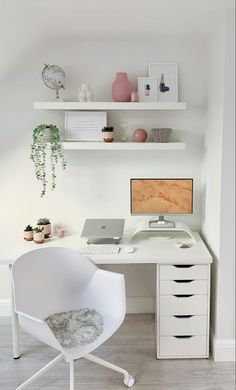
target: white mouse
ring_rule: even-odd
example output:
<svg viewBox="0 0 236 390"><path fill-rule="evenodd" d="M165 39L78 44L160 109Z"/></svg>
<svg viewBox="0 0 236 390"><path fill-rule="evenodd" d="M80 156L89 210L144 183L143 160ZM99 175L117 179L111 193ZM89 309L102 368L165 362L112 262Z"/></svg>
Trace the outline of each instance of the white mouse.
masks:
<svg viewBox="0 0 236 390"><path fill-rule="evenodd" d="M125 248L125 252L128 253L133 253L135 250L135 248L131 246L126 246Z"/></svg>

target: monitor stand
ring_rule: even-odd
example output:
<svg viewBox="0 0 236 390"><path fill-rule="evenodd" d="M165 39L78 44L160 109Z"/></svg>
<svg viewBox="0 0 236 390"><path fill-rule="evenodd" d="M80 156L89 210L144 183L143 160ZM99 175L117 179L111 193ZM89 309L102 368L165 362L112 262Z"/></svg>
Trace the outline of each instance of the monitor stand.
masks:
<svg viewBox="0 0 236 390"><path fill-rule="evenodd" d="M174 221L169 221L164 219L164 215L160 215L158 219L157 220L155 219L149 221L149 227L152 228L160 228L158 229L167 228L174 228L175 226L175 225Z"/></svg>
<svg viewBox="0 0 236 390"><path fill-rule="evenodd" d="M132 232L130 232L130 237L128 238L132 239L136 234L141 232L145 233L154 232L156 231L163 232L162 235L163 239L164 232L170 232L174 234L176 232L182 231L188 234L193 241L194 242L196 241L193 234L191 230L186 224L179 222L165 221L164 219L164 225L163 223L163 219L160 220L162 221L156 220L158 221L143 221L137 224ZM165 224L169 222L172 226Z"/></svg>

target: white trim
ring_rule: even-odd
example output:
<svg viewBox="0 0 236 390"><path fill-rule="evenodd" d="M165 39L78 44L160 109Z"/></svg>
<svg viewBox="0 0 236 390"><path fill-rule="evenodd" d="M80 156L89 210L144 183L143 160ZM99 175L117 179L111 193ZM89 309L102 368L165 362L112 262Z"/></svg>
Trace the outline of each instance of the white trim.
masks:
<svg viewBox="0 0 236 390"><path fill-rule="evenodd" d="M154 313L155 311L155 297L127 297L126 303L127 305L127 310L126 308L127 313Z"/></svg>
<svg viewBox="0 0 236 390"><path fill-rule="evenodd" d="M10 299L0 299L0 317L10 317L11 313L10 304Z"/></svg>
<svg viewBox="0 0 236 390"><path fill-rule="evenodd" d="M217 339L214 334L212 330L211 331L211 349L214 361L235 361L235 339Z"/></svg>

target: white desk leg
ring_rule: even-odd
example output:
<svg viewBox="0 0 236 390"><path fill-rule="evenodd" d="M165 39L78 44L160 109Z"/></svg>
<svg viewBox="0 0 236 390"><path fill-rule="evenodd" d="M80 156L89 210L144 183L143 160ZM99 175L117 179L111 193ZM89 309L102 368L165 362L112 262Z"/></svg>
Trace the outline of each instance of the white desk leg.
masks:
<svg viewBox="0 0 236 390"><path fill-rule="evenodd" d="M16 359L20 358L19 338L19 333L18 316L16 312L15 311L14 298L12 281L11 274L11 265L9 266L10 280L10 298L11 312L12 332L13 353L13 358Z"/></svg>

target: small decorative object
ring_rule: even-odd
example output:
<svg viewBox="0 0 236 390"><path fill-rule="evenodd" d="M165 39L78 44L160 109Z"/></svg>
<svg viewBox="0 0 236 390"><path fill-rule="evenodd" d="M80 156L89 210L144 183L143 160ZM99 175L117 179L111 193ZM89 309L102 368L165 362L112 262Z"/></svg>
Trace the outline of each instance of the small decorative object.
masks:
<svg viewBox="0 0 236 390"><path fill-rule="evenodd" d="M102 128L107 126L107 112L94 112L88 111L90 112L80 111L69 111L65 113L65 140L76 141L102 141L101 130Z"/></svg>
<svg viewBox="0 0 236 390"><path fill-rule="evenodd" d="M35 170L36 178L42 182L42 188L41 197L45 196L47 180L46 175L46 164L47 150L49 146L50 151L51 177L51 190L54 190L56 185L55 181L56 177L55 169L59 159L61 161L61 165L63 170L66 168L66 164L62 150L60 142L60 135L57 126L53 125L41 124L34 129L33 134L33 143L31 146L31 155L30 157L33 161L35 165Z"/></svg>
<svg viewBox="0 0 236 390"><path fill-rule="evenodd" d="M113 130L115 129L112 127L105 127L102 129L103 137L104 142L113 142L114 134Z"/></svg>
<svg viewBox="0 0 236 390"><path fill-rule="evenodd" d="M65 236L65 228L61 226L56 226L55 230L57 237L62 238Z"/></svg>
<svg viewBox="0 0 236 390"><path fill-rule="evenodd" d="M87 88L86 99L87 97L87 102L92 102L94 99L94 94L92 89L88 84Z"/></svg>
<svg viewBox="0 0 236 390"><path fill-rule="evenodd" d="M59 66L55 65L45 65L42 72L42 77L44 82L47 87L51 89L56 90L56 97L53 101L63 101L63 100L59 95L59 89L64 88L65 78L65 72Z"/></svg>
<svg viewBox="0 0 236 390"><path fill-rule="evenodd" d="M81 84L83 85L79 87L78 96L79 103L80 102L86 102L87 100L87 90L85 88L86 85L85 84Z"/></svg>
<svg viewBox="0 0 236 390"><path fill-rule="evenodd" d="M133 136L133 141L136 142L145 142L147 138L147 133L145 129L141 128L138 128L134 131Z"/></svg>
<svg viewBox="0 0 236 390"><path fill-rule="evenodd" d="M127 131L128 127L128 123L124 121L119 121L118 124L119 137L121 142L126 142L128 140Z"/></svg>
<svg viewBox="0 0 236 390"><path fill-rule="evenodd" d="M138 89L139 101L142 102L157 102L157 79L154 77L139 77L138 80Z"/></svg>
<svg viewBox="0 0 236 390"><path fill-rule="evenodd" d="M176 63L150 63L149 66L149 77L157 77L157 102L178 102L178 67Z"/></svg>
<svg viewBox="0 0 236 390"><path fill-rule="evenodd" d="M92 102L94 100L94 96L92 88L87 84L81 84L83 85L79 87L78 96L79 103L80 102Z"/></svg>
<svg viewBox="0 0 236 390"><path fill-rule="evenodd" d="M172 129L170 128L152 128L152 131L155 143L156 142L165 143L169 142L170 135L172 131Z"/></svg>
<svg viewBox="0 0 236 390"><path fill-rule="evenodd" d="M44 233L44 237L46 238L49 238L51 234L51 224L49 219L47 218L40 218L37 222L37 227L39 228L43 228L44 230L43 229Z"/></svg>
<svg viewBox="0 0 236 390"><path fill-rule="evenodd" d="M37 227L34 229L33 236L34 242L38 244L42 244L44 241L44 228Z"/></svg>
<svg viewBox="0 0 236 390"><path fill-rule="evenodd" d="M112 85L112 97L115 102L130 102L131 98L132 86L128 79L127 73L125 72L119 72L116 74L116 78Z"/></svg>
<svg viewBox="0 0 236 390"><path fill-rule="evenodd" d="M136 91L132 91L131 96L131 102L138 102L139 100L139 96L137 92Z"/></svg>
<svg viewBox="0 0 236 390"><path fill-rule="evenodd" d="M24 239L27 241L32 241L33 239L33 229L31 225L27 225L25 229L24 230Z"/></svg>

